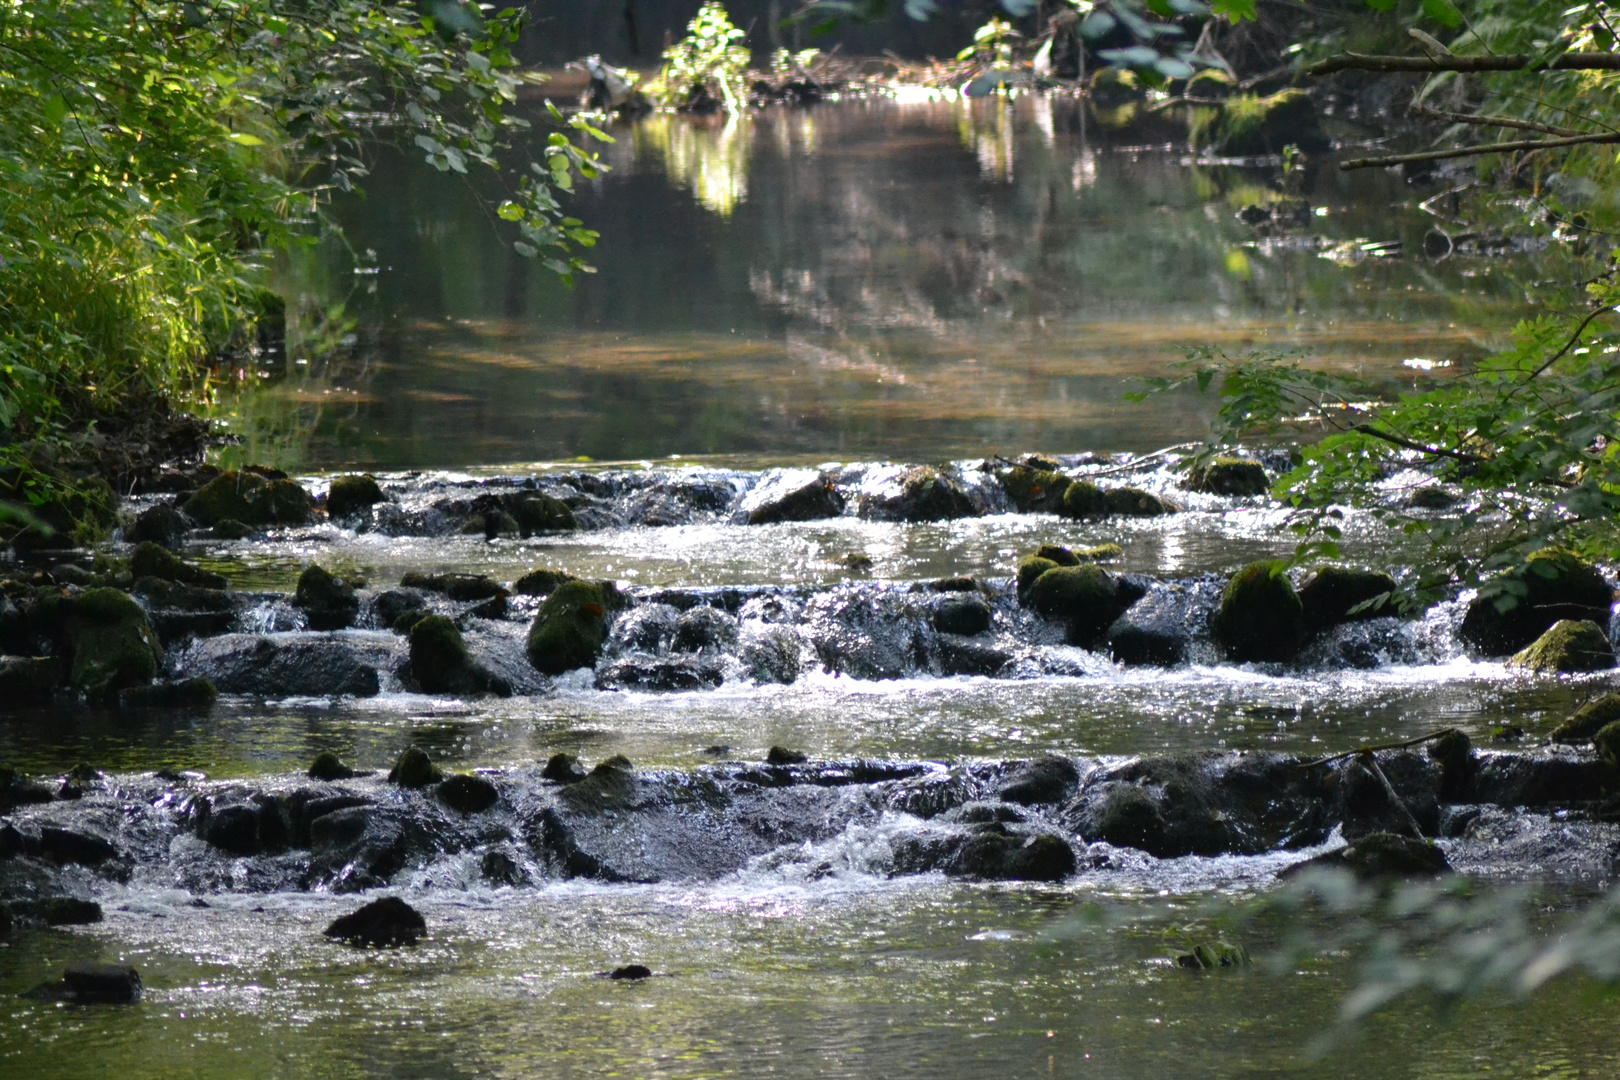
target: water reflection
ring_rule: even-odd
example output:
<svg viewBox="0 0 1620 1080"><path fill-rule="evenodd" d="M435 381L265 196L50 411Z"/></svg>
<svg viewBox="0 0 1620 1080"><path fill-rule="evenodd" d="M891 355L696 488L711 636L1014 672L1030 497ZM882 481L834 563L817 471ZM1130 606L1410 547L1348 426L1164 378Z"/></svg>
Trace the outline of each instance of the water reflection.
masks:
<svg viewBox="0 0 1620 1080"><path fill-rule="evenodd" d="M572 209L603 232L594 274L570 292L514 253L460 182L401 157L380 162L368 199L342 205L351 247L327 246L286 269L287 288L312 307L344 303L357 322L355 343L319 374L288 364L224 410L273 434L298 465L445 466L588 456L601 460L700 454L933 458L1030 449L1149 449L1186 439L1207 417L1208 402L1185 398L1148 410L1120 403L1133 378L1162 373L1190 345L1303 347L1329 363L1411 381L1401 362L1414 356L1462 362L1479 356L1526 307L1525 280L1552 277L1558 249L1503 259L1366 258L1343 266L1317 256L1317 242L1259 240L1235 211L1278 196L1276 170L1191 165L1157 128L1103 133L1097 114L1068 99L941 99L903 104L879 100L771 110L736 120L659 116L622 130L606 155L614 170L579 194ZM1399 180L1385 175L1342 174L1317 162L1305 192L1316 212L1302 235L1329 244L1370 241L1414 250L1429 222Z"/></svg>

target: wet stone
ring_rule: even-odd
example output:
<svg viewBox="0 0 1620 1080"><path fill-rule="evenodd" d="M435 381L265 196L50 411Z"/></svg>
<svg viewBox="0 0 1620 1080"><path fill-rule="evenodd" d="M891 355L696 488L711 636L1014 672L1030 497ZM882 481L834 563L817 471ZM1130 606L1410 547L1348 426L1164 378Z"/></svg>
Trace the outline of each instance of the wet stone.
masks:
<svg viewBox="0 0 1620 1080"><path fill-rule="evenodd" d="M494 806L499 797L496 786L485 778L472 774L454 774L441 781L434 791L435 797L443 804L461 814L480 813Z"/></svg>
<svg viewBox="0 0 1620 1080"><path fill-rule="evenodd" d="M394 628L407 615L427 612L427 603L419 591L410 589L391 589L377 594L372 600L372 615L374 624L380 628Z"/></svg>
<svg viewBox="0 0 1620 1080"><path fill-rule="evenodd" d="M1055 804L1064 801L1073 791L1079 780L1079 771L1069 758L1049 755L1023 763L1012 771L998 793L1002 801L1024 805Z"/></svg>
<svg viewBox="0 0 1620 1080"><path fill-rule="evenodd" d="M841 516L845 507L845 499L827 475L795 470L767 478L745 501L743 508L746 512L748 525L758 525L819 520Z"/></svg>
<svg viewBox="0 0 1620 1080"><path fill-rule="evenodd" d="M385 501L385 496L375 478L370 474L337 476L331 480L326 502L326 511L332 520L339 521L369 510L374 504Z"/></svg>
<svg viewBox="0 0 1620 1080"><path fill-rule="evenodd" d="M204 570L179 558L164 546L154 542L145 541L138 544L130 559L130 572L135 579L150 577L181 584L211 589L225 589L228 583L222 575Z"/></svg>
<svg viewBox="0 0 1620 1080"><path fill-rule="evenodd" d="M548 760L541 773L541 778L561 784L573 783L584 779L588 774L580 765L575 755L564 753L556 753Z"/></svg>
<svg viewBox="0 0 1620 1080"><path fill-rule="evenodd" d="M772 745L767 753L765 760L767 764L781 766L804 764L809 760L808 755L802 752L788 749L778 745Z"/></svg>
<svg viewBox="0 0 1620 1080"><path fill-rule="evenodd" d="M443 779L443 774L432 762L427 753L419 747L411 746L402 752L388 776L388 782L409 789L417 789L426 787Z"/></svg>
<svg viewBox="0 0 1620 1080"><path fill-rule="evenodd" d="M696 652L708 649L719 649L736 639L736 620L710 606L705 605L691 608L680 615L676 623L671 647L678 652Z"/></svg>
<svg viewBox="0 0 1620 1080"><path fill-rule="evenodd" d="M1560 620L1549 628L1533 643L1509 659L1509 665L1540 674L1579 673L1606 670L1616 666L1616 656L1607 634L1597 623L1587 620Z"/></svg>
<svg viewBox="0 0 1620 1080"><path fill-rule="evenodd" d="M1479 656L1505 656L1529 646L1558 620L1591 621L1602 627L1608 624L1614 594L1597 568L1568 552L1548 548L1531 556L1525 564L1505 572L1499 577L1523 592L1505 612L1496 607L1500 595L1487 584L1470 604L1457 631L1458 638Z"/></svg>
<svg viewBox="0 0 1620 1080"><path fill-rule="evenodd" d="M176 547L191 524L176 508L164 504L149 508L138 515L130 525L125 535L125 539L138 544L150 542L168 548Z"/></svg>
<svg viewBox="0 0 1620 1080"><path fill-rule="evenodd" d="M1257 462L1231 457L1218 457L1205 465L1194 469L1187 476L1186 485L1189 490L1225 496L1249 496L1264 495L1269 491L1270 483L1263 466Z"/></svg>
<svg viewBox="0 0 1620 1080"><path fill-rule="evenodd" d="M652 977L653 973L650 969L643 965L637 964L630 964L615 969L608 973L608 978L617 981L636 981Z"/></svg>
<svg viewBox="0 0 1620 1080"><path fill-rule="evenodd" d="M37 999L80 1005L122 1005L138 1003L142 995L142 983L136 968L116 964L76 963L68 965L61 980L44 984L30 991L26 996Z"/></svg>
<svg viewBox="0 0 1620 1080"><path fill-rule="evenodd" d="M790 684L796 681L802 670L800 641L792 631L781 627L775 627L758 634L746 643L741 652L741 659L751 679L760 683Z"/></svg>
<svg viewBox="0 0 1620 1080"><path fill-rule="evenodd" d="M932 620L934 627L939 632L971 637L985 632L990 628L993 618L993 610L988 600L976 594L951 595L934 609Z"/></svg>
<svg viewBox="0 0 1620 1080"><path fill-rule="evenodd" d="M181 711L204 712L213 707L218 698L219 692L212 682L205 678L189 678L177 681L153 683L149 685L126 688L119 693L118 701L120 709L163 709Z"/></svg>
<svg viewBox="0 0 1620 1080"><path fill-rule="evenodd" d="M1567 719L1554 728L1549 737L1554 743L1578 744L1589 742L1597 732L1610 723L1620 720L1620 693L1608 693L1586 703Z"/></svg>
<svg viewBox="0 0 1620 1080"><path fill-rule="evenodd" d="M628 689L658 691L687 691L716 688L724 683L722 667L717 662L695 659L657 659L629 658L609 664L596 675L595 686L599 689Z"/></svg>
<svg viewBox="0 0 1620 1080"><path fill-rule="evenodd" d="M1365 620L1392 613L1387 604L1379 606L1375 602L1392 595L1396 587L1394 579L1388 573L1332 566L1319 569L1299 589L1298 594L1304 613L1307 627L1314 632L1343 622ZM1358 611L1352 610L1365 604L1370 605Z"/></svg>
<svg viewBox="0 0 1620 1080"><path fill-rule="evenodd" d="M443 573L433 574L411 571L402 576L400 584L403 588L416 589L439 593L457 602L472 602L505 595L505 590L499 583L485 576L459 573Z"/></svg>
<svg viewBox="0 0 1620 1080"><path fill-rule="evenodd" d="M318 565L312 564L300 575L293 603L303 610L310 628L316 630L338 630L351 626L358 614L360 603L354 587Z"/></svg>
<svg viewBox="0 0 1620 1080"><path fill-rule="evenodd" d="M1285 662L1293 658L1303 643L1306 632L1304 608L1281 562L1264 561L1248 565L1231 578L1223 592L1215 624L1217 635L1226 658L1235 662Z"/></svg>
<svg viewBox="0 0 1620 1080"><path fill-rule="evenodd" d="M577 580L574 576L563 571L542 568L533 570L519 578L513 585L513 591L519 595L534 596L547 596L565 581Z"/></svg>
<svg viewBox="0 0 1620 1080"><path fill-rule="evenodd" d="M323 931L323 935L360 947L390 947L416 944L426 932L426 922L422 915L399 897L385 897L368 904L348 915L336 919Z"/></svg>
<svg viewBox="0 0 1620 1080"><path fill-rule="evenodd" d="M1360 837L1337 851L1328 852L1290 867L1283 876L1290 876L1314 868L1344 868L1364 879L1391 877L1430 877L1448 872L1451 868L1444 852L1430 840L1392 833L1374 833Z"/></svg>
<svg viewBox="0 0 1620 1080"><path fill-rule="evenodd" d="M306 773L312 779L330 782L352 778L359 774L340 759L338 755L331 751L322 751L312 761Z"/></svg>

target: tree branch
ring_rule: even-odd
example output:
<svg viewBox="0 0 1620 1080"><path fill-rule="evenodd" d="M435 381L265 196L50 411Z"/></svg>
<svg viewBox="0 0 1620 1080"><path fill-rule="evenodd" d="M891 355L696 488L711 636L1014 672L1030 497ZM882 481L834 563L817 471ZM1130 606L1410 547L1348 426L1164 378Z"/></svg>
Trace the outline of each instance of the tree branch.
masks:
<svg viewBox="0 0 1620 1080"><path fill-rule="evenodd" d="M1340 169L1344 171L1373 167L1384 167L1401 164L1427 162L1492 153L1545 150L1587 144L1620 143L1620 133L1595 133L1591 134L1543 140L1523 140L1486 144L1476 146L1382 157L1352 159L1340 163Z"/></svg>
<svg viewBox="0 0 1620 1080"><path fill-rule="evenodd" d="M1351 430L1385 441L1397 446L1430 455L1444 457L1463 462L1476 464L1482 463L1485 459L1475 455L1425 445L1379 429L1369 424L1352 425Z"/></svg>
<svg viewBox="0 0 1620 1080"><path fill-rule="evenodd" d="M1313 77L1345 70L1400 71L1431 73L1446 71L1472 72L1536 70L1620 70L1620 53L1598 52L1567 52L1539 66L1536 58L1530 55L1476 56L1427 56L1423 57L1363 54L1346 52L1302 68L1301 74Z"/></svg>
<svg viewBox="0 0 1620 1080"><path fill-rule="evenodd" d="M1528 130L1565 138L1579 137L1588 134L1567 128L1563 128L1532 121L1503 116L1487 116L1461 113L1430 108L1417 103L1408 106L1409 115L1429 118L1449 120L1458 123Z"/></svg>

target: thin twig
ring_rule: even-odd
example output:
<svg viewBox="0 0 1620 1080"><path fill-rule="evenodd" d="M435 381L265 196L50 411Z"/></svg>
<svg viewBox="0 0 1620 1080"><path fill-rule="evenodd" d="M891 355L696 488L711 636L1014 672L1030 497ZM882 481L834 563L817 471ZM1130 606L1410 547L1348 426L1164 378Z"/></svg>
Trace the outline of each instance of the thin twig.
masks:
<svg viewBox="0 0 1620 1080"><path fill-rule="evenodd" d="M1407 748L1440 738L1458 730L1454 728L1438 729L1422 736L1399 742L1364 746L1312 761L1299 763L1297 767L1303 769L1327 765L1366 753L1372 753Z"/></svg>
<svg viewBox="0 0 1620 1080"><path fill-rule="evenodd" d="M1148 462L1168 455L1172 453L1198 446L1203 444L1195 442L1189 442L1165 448L1137 458L1123 464L1096 471L1083 474L1086 479L1119 473L1133 471Z"/></svg>
<svg viewBox="0 0 1620 1080"><path fill-rule="evenodd" d="M1404 448L1430 455L1444 457L1473 464L1483 463L1485 459L1476 455L1430 446L1381 430L1369 424L1356 424L1350 429Z"/></svg>
<svg viewBox="0 0 1620 1080"><path fill-rule="evenodd" d="M1502 116L1488 116L1462 113L1430 108L1415 102L1408 106L1408 114L1414 116L1448 120L1458 123L1528 130L1561 137L1575 137L1590 134L1537 122Z"/></svg>
<svg viewBox="0 0 1620 1080"><path fill-rule="evenodd" d="M1382 785L1389 799L1401 811L1414 835L1419 839L1426 838L1421 826L1405 802L1400 796L1379 765L1374 754L1369 751L1358 757L1358 762L1363 769L1371 773Z"/></svg>
<svg viewBox="0 0 1620 1080"><path fill-rule="evenodd" d="M1526 382L1533 380L1553 366L1559 360L1578 342L1588 325L1600 315L1613 310L1609 307L1599 307L1587 315L1561 349L1529 375Z"/></svg>
<svg viewBox="0 0 1620 1080"><path fill-rule="evenodd" d="M1587 144L1610 144L1620 142L1620 133L1594 133L1587 135L1544 140L1523 140L1480 145L1471 147L1371 158L1352 159L1340 163L1340 170L1347 171L1365 168L1428 162L1494 153L1544 150Z"/></svg>

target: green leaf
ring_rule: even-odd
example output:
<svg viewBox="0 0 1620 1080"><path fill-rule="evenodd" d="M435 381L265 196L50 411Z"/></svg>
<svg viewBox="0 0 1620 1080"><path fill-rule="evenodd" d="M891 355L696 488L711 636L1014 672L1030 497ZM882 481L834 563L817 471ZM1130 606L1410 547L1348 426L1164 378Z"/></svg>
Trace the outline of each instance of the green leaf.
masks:
<svg viewBox="0 0 1620 1080"><path fill-rule="evenodd" d="M251 134L236 132L231 132L225 136L231 142L250 147L261 146L265 145L265 141Z"/></svg>
<svg viewBox="0 0 1620 1080"><path fill-rule="evenodd" d="M497 210L497 215L502 219L508 221L520 221L524 219L526 213L521 206L510 200L506 200L500 204Z"/></svg>
<svg viewBox="0 0 1620 1080"><path fill-rule="evenodd" d="M60 94L53 94L42 101L42 113L47 123L53 126L60 126L67 113L67 106Z"/></svg>
<svg viewBox="0 0 1620 1080"><path fill-rule="evenodd" d="M1222 17L1233 24L1246 20L1253 21L1257 20L1256 0L1212 0L1211 11L1215 16Z"/></svg>
<svg viewBox="0 0 1620 1080"><path fill-rule="evenodd" d="M1429 18L1450 30L1457 30L1462 24L1462 18L1460 13L1449 0L1423 0L1422 5L1425 15Z"/></svg>

